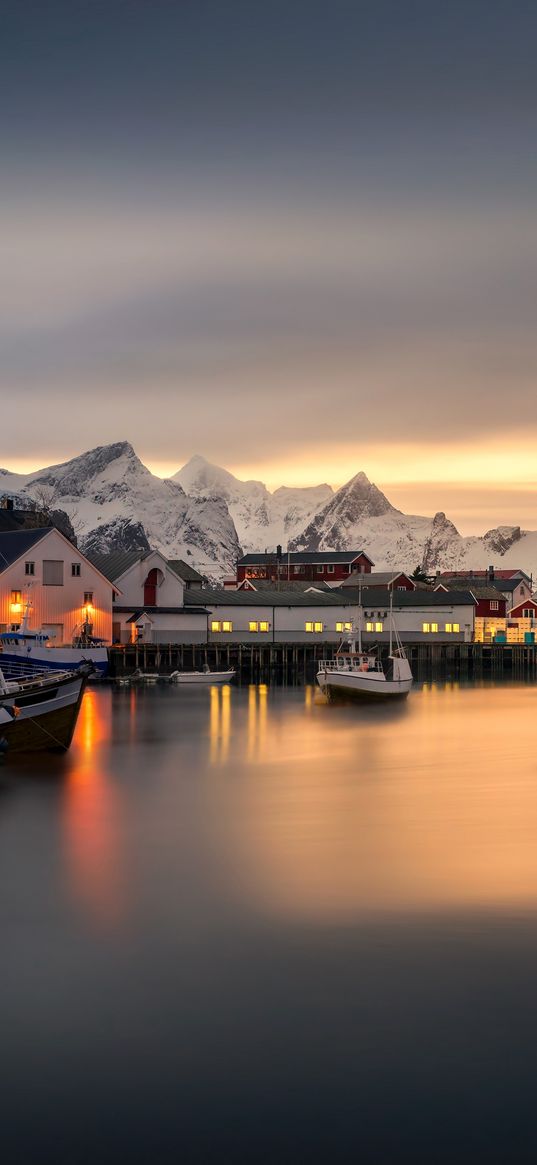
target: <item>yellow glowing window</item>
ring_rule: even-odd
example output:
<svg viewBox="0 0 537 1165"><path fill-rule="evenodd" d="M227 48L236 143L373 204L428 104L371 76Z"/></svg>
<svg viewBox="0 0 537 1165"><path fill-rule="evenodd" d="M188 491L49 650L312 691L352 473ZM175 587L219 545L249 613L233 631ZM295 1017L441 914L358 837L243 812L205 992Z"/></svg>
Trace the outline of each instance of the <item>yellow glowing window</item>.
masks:
<svg viewBox="0 0 537 1165"><path fill-rule="evenodd" d="M451 633L453 629L453 625L450 623L446 623L445 628L446 632Z"/></svg>
<svg viewBox="0 0 537 1165"><path fill-rule="evenodd" d="M313 622L306 622L305 625L305 631L308 632L313 632L314 630L314 626Z"/></svg>
<svg viewBox="0 0 537 1165"><path fill-rule="evenodd" d="M11 604L21 604L21 592L18 590L11 590Z"/></svg>
<svg viewBox="0 0 537 1165"><path fill-rule="evenodd" d="M453 631L453 632L457 633L460 632L460 624L458 623L453 623L452 627Z"/></svg>
<svg viewBox="0 0 537 1165"><path fill-rule="evenodd" d="M437 633L438 631L438 623L433 622L432 624L431 622L430 628L432 633Z"/></svg>
<svg viewBox="0 0 537 1165"><path fill-rule="evenodd" d="M264 632L268 633L269 629L269 623L266 621L261 621L259 624L259 628L260 632Z"/></svg>
<svg viewBox="0 0 537 1165"><path fill-rule="evenodd" d="M233 625L231 621L223 621L222 624L222 632L232 632L233 628Z"/></svg>
<svg viewBox="0 0 537 1165"><path fill-rule="evenodd" d="M341 632L350 632L352 629L352 623L348 622L336 622L336 631Z"/></svg>
<svg viewBox="0 0 537 1165"><path fill-rule="evenodd" d="M422 629L423 633L429 633L431 629L431 627L430 623L426 622L425 621L422 625Z"/></svg>
<svg viewBox="0 0 537 1165"><path fill-rule="evenodd" d="M221 629L221 625L220 621L213 621L215 620L211 621L211 631L214 632L220 632L222 628Z"/></svg>
<svg viewBox="0 0 537 1165"><path fill-rule="evenodd" d="M249 624L249 631L252 632L256 632L259 630L259 626L258 622L254 621L250 621Z"/></svg>
<svg viewBox="0 0 537 1165"><path fill-rule="evenodd" d="M366 631L369 632L373 632L374 630L374 623L372 622L367 622L366 625Z"/></svg>
<svg viewBox="0 0 537 1165"><path fill-rule="evenodd" d="M376 622L375 625L375 631L378 632L382 632L383 630L383 623L381 622Z"/></svg>

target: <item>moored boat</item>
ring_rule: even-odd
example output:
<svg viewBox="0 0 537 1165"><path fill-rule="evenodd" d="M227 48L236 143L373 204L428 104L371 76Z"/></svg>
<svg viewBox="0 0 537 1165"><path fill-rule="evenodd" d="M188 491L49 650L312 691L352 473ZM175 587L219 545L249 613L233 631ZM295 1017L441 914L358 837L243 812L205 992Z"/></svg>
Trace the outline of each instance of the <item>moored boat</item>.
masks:
<svg viewBox="0 0 537 1165"><path fill-rule="evenodd" d="M28 625L31 605L29 601L20 627L16 630L0 634L0 663L7 666L25 661L42 670L54 670L77 671L81 666L86 670L90 664L90 674L103 678L108 672L108 650L103 640L96 639L90 632L88 624L84 624L75 632L71 645L55 646L47 633L41 629L31 630Z"/></svg>
<svg viewBox="0 0 537 1165"><path fill-rule="evenodd" d="M7 678L0 668L0 751L10 756L14 753L38 751L66 751L71 743L87 679L83 672L50 671L41 673L19 664L19 674L13 668Z"/></svg>
<svg viewBox="0 0 537 1165"><path fill-rule="evenodd" d="M186 672L174 671L170 676L170 681L175 683L204 684L226 683L232 680L236 674L235 669L231 669L221 672L213 672L208 669L203 671L196 671Z"/></svg>
<svg viewBox="0 0 537 1165"><path fill-rule="evenodd" d="M411 688L413 680L411 668L399 636L393 617L393 597L390 593L390 636L388 657L383 660L379 651L364 650L362 644L362 610L360 596L359 609L358 636L343 640L333 660L320 660L317 675L317 681L322 690L329 695L339 692L365 698L382 699L407 696Z"/></svg>

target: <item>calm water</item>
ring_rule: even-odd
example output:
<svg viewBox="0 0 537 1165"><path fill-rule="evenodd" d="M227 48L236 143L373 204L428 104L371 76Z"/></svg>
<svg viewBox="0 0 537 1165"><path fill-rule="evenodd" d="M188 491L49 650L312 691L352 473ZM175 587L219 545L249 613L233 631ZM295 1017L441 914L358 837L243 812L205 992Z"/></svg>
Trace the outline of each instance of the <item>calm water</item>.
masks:
<svg viewBox="0 0 537 1165"><path fill-rule="evenodd" d="M395 708L326 705L313 689L93 689L86 694L74 745L68 757L4 765L0 773L1 1064L1 1159L10 1163L197 1162L512 1162L536 1160L537 1134L534 1115L537 1043L537 686L425 686Z"/></svg>

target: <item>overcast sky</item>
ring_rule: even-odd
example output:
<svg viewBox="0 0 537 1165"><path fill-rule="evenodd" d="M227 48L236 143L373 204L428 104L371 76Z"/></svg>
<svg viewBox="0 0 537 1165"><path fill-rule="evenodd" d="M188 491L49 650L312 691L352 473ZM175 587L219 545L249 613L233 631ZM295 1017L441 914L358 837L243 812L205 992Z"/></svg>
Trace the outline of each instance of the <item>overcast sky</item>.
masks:
<svg viewBox="0 0 537 1165"><path fill-rule="evenodd" d="M67 3L7 1L0 40L0 121L2 172L0 328L2 408L0 464L12 468L34 468L113 440L129 438L146 464L159 473L173 472L194 452L268 484L340 483L362 468L405 510L425 513L443 507L464 532L507 521L537 528L535 497L537 237L535 209L537 159L536 5L523 2L361 0L71 0Z"/></svg>

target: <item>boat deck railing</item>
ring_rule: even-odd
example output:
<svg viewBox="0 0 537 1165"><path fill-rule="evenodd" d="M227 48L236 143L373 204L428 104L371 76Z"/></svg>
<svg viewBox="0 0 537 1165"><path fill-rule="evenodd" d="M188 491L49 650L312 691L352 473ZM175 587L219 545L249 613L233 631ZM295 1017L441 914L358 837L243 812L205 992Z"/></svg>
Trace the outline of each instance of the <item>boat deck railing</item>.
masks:
<svg viewBox="0 0 537 1165"><path fill-rule="evenodd" d="M344 654L340 653L331 659L320 659L318 665L318 670L323 670L333 672L383 672L382 662L378 657L367 654L359 654L355 653L349 654Z"/></svg>
<svg viewBox="0 0 537 1165"><path fill-rule="evenodd" d="M2 653L0 653L0 669L6 682L38 682L46 679L50 680L66 672L62 666L57 668L48 666L45 668L41 666L35 661L25 660L16 661L2 659Z"/></svg>

